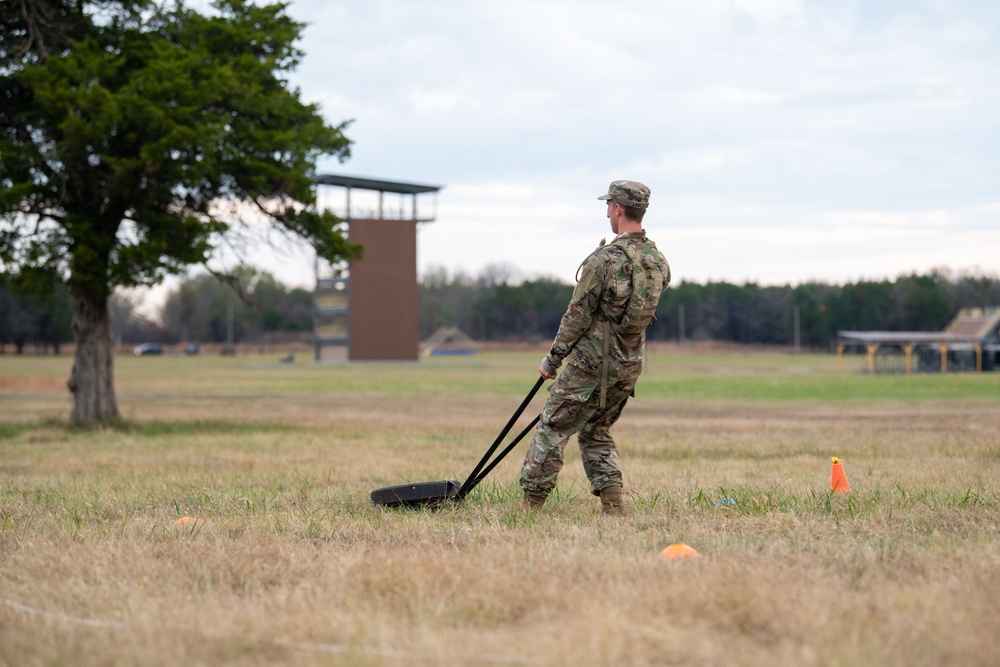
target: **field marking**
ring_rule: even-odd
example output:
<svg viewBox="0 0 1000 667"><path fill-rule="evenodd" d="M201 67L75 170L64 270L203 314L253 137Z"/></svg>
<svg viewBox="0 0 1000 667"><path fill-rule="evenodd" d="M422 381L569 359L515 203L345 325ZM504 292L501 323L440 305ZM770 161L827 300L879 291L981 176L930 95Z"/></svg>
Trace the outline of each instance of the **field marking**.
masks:
<svg viewBox="0 0 1000 667"><path fill-rule="evenodd" d="M45 611L7 599L3 599L4 604L16 610L24 613L67 622L96 627L104 627L125 628L123 623L98 619L77 617Z"/></svg>

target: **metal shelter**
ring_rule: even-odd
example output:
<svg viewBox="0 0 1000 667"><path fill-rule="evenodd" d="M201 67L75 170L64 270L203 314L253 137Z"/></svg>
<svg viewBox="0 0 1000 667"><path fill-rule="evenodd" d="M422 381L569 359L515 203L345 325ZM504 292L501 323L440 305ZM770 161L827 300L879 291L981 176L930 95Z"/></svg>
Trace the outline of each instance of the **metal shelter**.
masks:
<svg viewBox="0 0 1000 667"><path fill-rule="evenodd" d="M315 182L319 185L332 186L344 188L346 196L345 206L346 215L342 216L350 222L352 218L351 211L351 190L361 190L377 192L379 204L376 217L365 215L359 216L359 219L382 219L386 217L387 212L384 206L384 194L389 193L411 196L412 207L409 218L418 222L433 222L436 217L436 194L441 190L443 186L409 183L333 174L316 175ZM431 216L421 217L418 213L418 198L420 194L435 194Z"/></svg>
<svg viewBox="0 0 1000 667"><path fill-rule="evenodd" d="M962 308L943 331L937 332L847 331L838 331L837 357L839 368L845 349L851 346L863 346L866 352L868 373L876 373L876 356L881 349L891 347L901 350L904 356L904 369L907 374L918 370L947 372L951 369L959 368L963 357L969 358L968 366L977 371L990 370L1000 368L1000 307Z"/></svg>

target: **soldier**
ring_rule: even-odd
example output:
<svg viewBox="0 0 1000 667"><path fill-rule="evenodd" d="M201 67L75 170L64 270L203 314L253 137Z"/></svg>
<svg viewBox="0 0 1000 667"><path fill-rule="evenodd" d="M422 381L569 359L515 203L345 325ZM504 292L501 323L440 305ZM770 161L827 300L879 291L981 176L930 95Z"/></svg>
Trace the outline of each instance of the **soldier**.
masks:
<svg viewBox="0 0 1000 667"><path fill-rule="evenodd" d="M603 239L598 249L584 260L577 272L577 284L548 355L543 358L539 371L545 379L553 379L564 359L569 365L554 382L519 476L526 506L533 509L541 507L556 484L568 438L577 432L583 464L593 494L600 497L604 513L623 515L623 481L616 446L609 430L619 418L628 398L634 395L635 385L644 365L645 329L653 320L660 293L670 281L669 263L647 237L641 223L649 203L650 190L643 184L620 179L610 184L608 193L597 199L607 201L607 215L615 238L605 246Z"/></svg>

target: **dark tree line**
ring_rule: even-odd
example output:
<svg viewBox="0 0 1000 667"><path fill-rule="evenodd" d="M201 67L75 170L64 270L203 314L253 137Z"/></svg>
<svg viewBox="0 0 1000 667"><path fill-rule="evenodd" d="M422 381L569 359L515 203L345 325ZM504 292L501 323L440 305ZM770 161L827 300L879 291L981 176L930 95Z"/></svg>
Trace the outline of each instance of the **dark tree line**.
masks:
<svg viewBox="0 0 1000 667"><path fill-rule="evenodd" d="M23 276L17 280L0 273L0 354L4 353L7 346L11 345L17 354L23 353L27 347L58 354L62 344L72 339L71 321L72 317L72 304L69 292L65 285L55 281L43 280L30 280L31 276ZM46 277L40 274L36 278Z"/></svg>
<svg viewBox="0 0 1000 667"><path fill-rule="evenodd" d="M1000 306L1000 277L981 275L952 275L945 271L933 271L928 274L901 275L894 280L865 280L839 285L821 283L775 286L721 282L698 283L682 281L670 287L661 298L656 323L647 331L649 340L714 340L748 344L789 345L794 344L796 311L801 346L827 350L834 342L838 330L896 330L941 331L961 307ZM430 272L421 285L421 335L425 338L441 326L457 326L476 340L550 339L554 334L574 287L549 279L536 279L515 283L494 270L473 278L460 273L450 277L443 268Z"/></svg>
<svg viewBox="0 0 1000 667"><path fill-rule="evenodd" d="M310 337L312 332L312 292L299 288L288 288L268 273L242 270L235 273L252 305L248 305L227 285L210 275L200 274L188 277L169 293L158 315L151 319L142 313L136 297L125 292L117 292L109 302L115 345L128 348L143 342L175 343L269 343L290 337ZM27 350L60 352L60 346L72 341L72 300L65 285L56 283L44 289L31 288L0 273L0 354L12 347L14 352L21 353Z"/></svg>
<svg viewBox="0 0 1000 667"><path fill-rule="evenodd" d="M795 318L798 313L800 345L815 349L830 349L838 330L942 330L961 307L1000 305L1000 276L954 275L939 270L926 274L901 275L894 280L867 280L838 285L822 283L776 286L722 282L698 283L681 281L664 292L658 311L658 320L647 333L650 340L715 340L747 344L792 345L795 341ZM270 343L293 337L309 340L313 324L311 290L287 287L266 272L244 271L239 276L254 304L250 308L217 278L203 274L188 277L168 295L155 323L142 316L129 298L119 293L110 301L116 341L125 347L147 341L175 344L187 342L222 343ZM516 281L510 267L490 266L475 277L439 269L429 271L420 284L420 333L424 340L441 327L457 327L478 341L539 341L552 339L574 287L549 278ZM60 345L70 341L71 300L64 284L25 285L0 273L0 344L21 352L27 347L58 352Z"/></svg>
<svg viewBox="0 0 1000 667"><path fill-rule="evenodd" d="M460 273L450 276L444 268L430 270L420 283L420 335L424 340L441 327L457 327L476 340L539 339L552 337L557 329L562 315L573 291L573 287L550 278L541 278L517 282L512 280L513 271L503 266L489 266L475 278Z"/></svg>
<svg viewBox="0 0 1000 667"><path fill-rule="evenodd" d="M205 343L270 342L268 338L280 334L295 335L306 334L311 335L313 326L313 292L299 288L289 288L279 282L270 273L245 270L236 273L241 284L245 285L250 305L239 298L230 287L212 276L203 274L188 278L169 294L163 306L161 319L172 343L181 341Z"/></svg>

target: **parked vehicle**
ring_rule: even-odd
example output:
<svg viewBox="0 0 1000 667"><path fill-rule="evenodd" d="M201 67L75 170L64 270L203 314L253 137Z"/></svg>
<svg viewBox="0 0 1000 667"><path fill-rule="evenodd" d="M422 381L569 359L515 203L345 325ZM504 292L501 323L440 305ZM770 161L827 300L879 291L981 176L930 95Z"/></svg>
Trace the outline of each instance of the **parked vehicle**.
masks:
<svg viewBox="0 0 1000 667"><path fill-rule="evenodd" d="M144 343L135 347L133 351L135 356L160 355L164 352L160 343Z"/></svg>

